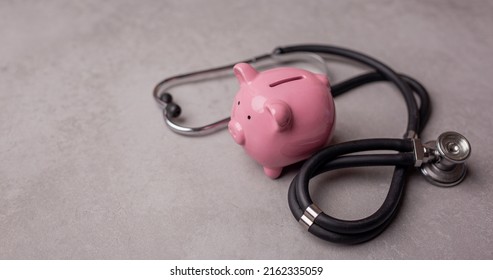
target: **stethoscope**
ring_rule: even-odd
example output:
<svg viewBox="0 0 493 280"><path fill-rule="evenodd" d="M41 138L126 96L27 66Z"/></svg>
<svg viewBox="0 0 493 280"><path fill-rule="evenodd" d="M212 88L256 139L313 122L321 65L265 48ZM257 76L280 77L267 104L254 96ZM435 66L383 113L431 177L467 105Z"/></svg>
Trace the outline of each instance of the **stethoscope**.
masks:
<svg viewBox="0 0 493 280"><path fill-rule="evenodd" d="M388 81L395 85L405 100L408 115L406 131L402 139L371 139L357 140L331 145L320 150L307 159L291 183L288 194L289 207L294 217L311 233L325 240L338 243L353 244L364 242L376 237L389 225L396 213L402 200L406 178L412 167L418 168L428 181L435 185L446 187L454 186L462 182L466 174L465 162L471 152L471 146L467 139L457 132L446 132L441 134L436 141L422 142L418 136L428 121L430 113L430 101L427 91L419 82L408 76L399 74L383 63L362 53L338 47L323 45L295 45L287 47L278 47L271 53L238 62L259 65L268 61L278 63L300 60L312 62L326 74L327 70L325 59L319 55L337 56L355 61L373 69L375 71L360 75L331 86L332 97L336 97L357 87L377 81ZM359 220L341 220L326 214L312 201L309 191L309 180L322 173L337 169L363 166L395 166L393 175L388 193L381 207L374 214ZM209 134L224 128L228 125L229 117L216 122L199 127L185 127L174 121L181 113L181 108L173 100L168 90L176 86L197 81L211 79L231 73L236 63L224 66L167 78L156 85L153 92L154 99L162 109L166 125L176 133L189 136L200 136ZM394 151L398 153L374 153L374 151Z"/></svg>

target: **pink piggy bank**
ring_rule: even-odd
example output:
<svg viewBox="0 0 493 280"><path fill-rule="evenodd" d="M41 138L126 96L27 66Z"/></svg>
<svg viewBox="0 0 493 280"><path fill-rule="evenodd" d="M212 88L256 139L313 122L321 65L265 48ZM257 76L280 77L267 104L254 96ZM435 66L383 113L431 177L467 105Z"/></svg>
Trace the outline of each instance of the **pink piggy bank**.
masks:
<svg viewBox="0 0 493 280"><path fill-rule="evenodd" d="M263 166L265 174L273 179L278 177L284 167L307 158L326 144L333 130L335 119L335 110L327 76L295 68L277 68L258 73L251 65L244 63L240 63L234 66L234 72L240 84L240 89L235 98L231 114L231 119L228 125L229 131L236 143L243 146L247 154Z"/></svg>

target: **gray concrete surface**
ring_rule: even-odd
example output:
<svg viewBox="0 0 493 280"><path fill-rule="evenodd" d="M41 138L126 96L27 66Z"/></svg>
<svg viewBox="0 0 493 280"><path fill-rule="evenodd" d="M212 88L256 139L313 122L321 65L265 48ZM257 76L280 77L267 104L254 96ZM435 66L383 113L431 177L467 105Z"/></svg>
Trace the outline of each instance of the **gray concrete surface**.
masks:
<svg viewBox="0 0 493 280"><path fill-rule="evenodd" d="M493 255L492 125L493 85L493 3L488 1L340 1L0 1L0 259L370 259L491 259ZM326 243L306 233L292 217L287 204L287 188L297 168L290 168L281 179L273 181L264 176L260 167L246 156L225 131L203 138L187 138L176 135L163 126L161 115L151 96L152 87L160 80L171 75L229 63L271 50L276 46L308 42L326 43L356 49L374 56L421 81L431 93L434 111L422 138L435 139L442 131L455 130L467 136L473 146L469 176L463 184L451 189L432 187L417 173L410 177L403 207L392 225L376 240L357 246L342 246ZM403 102L393 88L385 84L375 84L336 99L338 118L335 142L368 137L401 137L406 122ZM390 168L368 168L324 175L312 183L315 200L328 213L346 219L360 218L376 210L386 194L391 172ZM214 82L176 89L176 100L182 104L186 124L195 125L214 120L227 114L237 86L233 79L224 83ZM340 81L361 70L329 60L332 82Z"/></svg>

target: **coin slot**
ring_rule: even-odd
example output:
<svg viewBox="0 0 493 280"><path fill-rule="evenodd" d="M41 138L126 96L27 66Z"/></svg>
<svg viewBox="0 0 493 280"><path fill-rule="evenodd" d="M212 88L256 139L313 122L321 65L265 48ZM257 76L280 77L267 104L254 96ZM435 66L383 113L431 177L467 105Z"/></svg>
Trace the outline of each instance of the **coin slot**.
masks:
<svg viewBox="0 0 493 280"><path fill-rule="evenodd" d="M280 80L270 84L269 86L271 87L275 87L282 84L298 80L303 79L303 76L298 76L296 77L292 77Z"/></svg>

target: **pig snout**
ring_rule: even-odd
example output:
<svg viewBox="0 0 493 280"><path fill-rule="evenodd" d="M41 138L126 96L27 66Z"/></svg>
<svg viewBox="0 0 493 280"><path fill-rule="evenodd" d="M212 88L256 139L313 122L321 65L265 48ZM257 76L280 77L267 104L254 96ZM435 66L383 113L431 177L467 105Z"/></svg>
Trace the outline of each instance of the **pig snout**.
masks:
<svg viewBox="0 0 493 280"><path fill-rule="evenodd" d="M228 128L231 135L237 144L242 145L246 144L245 143L245 137L243 129L240 123L234 120L231 120L228 124Z"/></svg>

